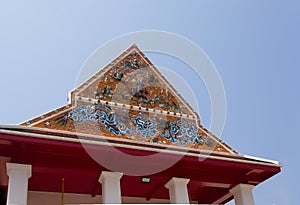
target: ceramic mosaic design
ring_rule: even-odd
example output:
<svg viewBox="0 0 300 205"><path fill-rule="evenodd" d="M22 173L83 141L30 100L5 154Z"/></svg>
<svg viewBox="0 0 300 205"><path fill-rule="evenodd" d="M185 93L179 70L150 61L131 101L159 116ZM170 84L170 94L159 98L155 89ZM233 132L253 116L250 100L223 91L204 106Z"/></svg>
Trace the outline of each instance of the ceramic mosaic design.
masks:
<svg viewBox="0 0 300 205"><path fill-rule="evenodd" d="M173 87L169 85L156 68L145 59L141 53L134 49L134 50L127 54L122 59L110 64L107 70L102 72L100 76L77 93L76 97L114 102L154 109L187 114L195 115L191 108L184 102L178 98L178 95Z"/></svg>
<svg viewBox="0 0 300 205"><path fill-rule="evenodd" d="M137 138L141 138L158 143L163 143L163 141L167 141L173 144L184 146L189 144L192 145L196 145L205 143L208 146L213 146L213 142L207 139L207 137L203 134L198 133L197 125L189 120L181 118L172 118L172 121L161 118L164 116L148 116L144 111L137 114L132 112L127 112L127 110L122 111L100 104L95 105L90 105L80 106L65 115L67 120L73 121L78 127L80 129L78 125L87 122L97 122L95 126L104 133L109 133L120 136L129 136Z"/></svg>
<svg viewBox="0 0 300 205"><path fill-rule="evenodd" d="M182 147L206 150L211 150L220 152L235 153L227 145L214 136L207 130L201 126L199 117L145 56L136 46L132 46L107 66L102 69L83 84L71 92L70 104L60 108L24 123L21 125L32 127L44 128L50 130L84 134L95 137L106 137L109 139L131 140L137 142L150 143L154 145L170 145Z"/></svg>

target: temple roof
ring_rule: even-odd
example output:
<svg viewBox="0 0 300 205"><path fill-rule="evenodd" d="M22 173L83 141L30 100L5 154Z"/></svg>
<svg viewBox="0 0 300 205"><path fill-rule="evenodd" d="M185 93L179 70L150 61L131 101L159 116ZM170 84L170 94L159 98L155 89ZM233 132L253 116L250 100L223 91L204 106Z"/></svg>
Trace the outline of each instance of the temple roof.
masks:
<svg viewBox="0 0 300 205"><path fill-rule="evenodd" d="M169 199L169 193L165 186L172 176L189 179L189 192L191 203L208 204L223 204L230 201L233 197L229 190L241 183L257 185L279 172L281 168L281 164L275 161L239 154L202 126L199 115L195 112L137 47L133 45L110 63L77 88L70 92L68 104L19 125L0 125L0 155L14 163L33 165L32 176L28 184L28 191L49 192L60 192L62 178L65 182L64 193L89 194L93 197L103 193L98 180L100 172L110 170L125 173L121 180L122 196L129 197L138 197L145 202L154 202L147 200L158 199ZM145 184L141 182L141 174L145 176L145 170L150 173L151 183ZM117 166L112 168L99 161L95 156L99 157L103 156L110 165ZM175 160L179 160L166 169L166 165ZM140 158L136 161L136 156L145 156L151 158ZM152 171L162 166L163 170L156 172ZM111 149L112 144L115 149Z"/></svg>
<svg viewBox="0 0 300 205"><path fill-rule="evenodd" d="M142 146L151 145L166 147L176 147L215 152L234 154L239 154L211 133L201 125L199 116L194 110L150 61L136 45L132 45L119 56L74 90L70 92L68 104L45 114L25 122L20 125L26 127L37 133L50 133L73 137L74 135L87 136L98 139L116 140L120 142L131 141Z"/></svg>

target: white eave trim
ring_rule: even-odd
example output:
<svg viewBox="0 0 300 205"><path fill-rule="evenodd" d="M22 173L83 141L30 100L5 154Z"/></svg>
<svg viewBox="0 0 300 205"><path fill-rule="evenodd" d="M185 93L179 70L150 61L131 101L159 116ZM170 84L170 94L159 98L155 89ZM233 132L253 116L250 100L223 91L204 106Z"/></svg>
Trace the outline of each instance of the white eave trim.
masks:
<svg viewBox="0 0 300 205"><path fill-rule="evenodd" d="M252 156L246 155L242 155L243 158L252 160L261 161L262 161L274 164L279 166L282 167L282 164L280 162L273 160L263 158Z"/></svg>
<svg viewBox="0 0 300 205"><path fill-rule="evenodd" d="M221 155L220 156L209 155L213 152L206 153L201 150L196 150L200 153L194 153L188 152L188 149L180 151L180 149L176 150L172 149L164 149L152 147L140 146L129 144L117 143L113 143L106 141L99 141L87 139L70 138L68 137L52 135L39 134L37 133L23 132L11 130L5 130L5 128L18 129L23 129L25 130L29 128L17 125L0 125L0 133L11 134L15 134L23 136L27 136L35 138L49 139L50 140L65 141L78 143L82 143L98 145L111 146L112 144L116 147L134 149L142 150L147 151L158 152L172 154L183 155L201 158L207 158L223 160L230 161L255 164L262 165L282 167L281 163L277 161L254 157L246 155L234 154L229 154L217 153ZM229 158L230 155L233 156L241 157L244 159ZM87 137L91 137L88 134ZM193 148L191 151L195 151ZM171 146L174 148L176 146Z"/></svg>

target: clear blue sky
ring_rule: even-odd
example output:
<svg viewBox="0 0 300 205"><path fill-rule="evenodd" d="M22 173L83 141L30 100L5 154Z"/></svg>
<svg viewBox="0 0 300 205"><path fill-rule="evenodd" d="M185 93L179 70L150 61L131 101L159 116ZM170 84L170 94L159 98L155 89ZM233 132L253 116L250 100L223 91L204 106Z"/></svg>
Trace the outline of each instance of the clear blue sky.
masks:
<svg viewBox="0 0 300 205"><path fill-rule="evenodd" d="M65 104L68 92L74 88L76 78L84 61L100 45L124 33L148 29L152 29L173 32L186 37L193 41L209 55L219 72L225 88L227 100L227 116L225 128L221 138L238 151L242 153L281 161L284 166L281 173L255 188L254 194L257 205L286 205L299 203L299 149L300 99L299 88L300 64L299 60L300 36L299 22L300 16L300 1L284 0L253 0L249 1L231 0L217 1L213 0L183 1L110 1L90 0L80 1L72 0L30 1L0 0L0 89L1 93L0 110L0 124L16 124ZM201 82L197 84L191 84L199 102L201 119L205 126L209 126L210 118L210 110L209 99L205 89L199 89ZM160 59L153 56L153 63L168 67L177 65ZM185 75L184 78L190 82L189 75Z"/></svg>

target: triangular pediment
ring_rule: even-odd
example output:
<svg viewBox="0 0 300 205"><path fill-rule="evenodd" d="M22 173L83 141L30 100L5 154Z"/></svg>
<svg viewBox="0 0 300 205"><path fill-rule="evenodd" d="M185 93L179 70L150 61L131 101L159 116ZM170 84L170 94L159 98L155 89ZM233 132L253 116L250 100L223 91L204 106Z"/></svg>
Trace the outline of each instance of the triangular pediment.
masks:
<svg viewBox="0 0 300 205"><path fill-rule="evenodd" d="M58 132L69 132L90 135L94 137L98 136L123 140L132 140L136 142L156 144L166 146L170 145L189 148L231 153L236 153L231 148L214 136L201 126L199 116L188 104L184 99L163 76L159 71L142 52L140 49L133 45L88 80L70 93L70 104L22 124L25 126L54 130Z"/></svg>
<svg viewBox="0 0 300 205"><path fill-rule="evenodd" d="M139 48L133 45L95 75L72 92L72 98L84 100L99 100L103 102L115 102L136 107L140 107L162 111L173 112L188 115L192 118L198 118L196 113L163 76L159 71L142 52Z"/></svg>

